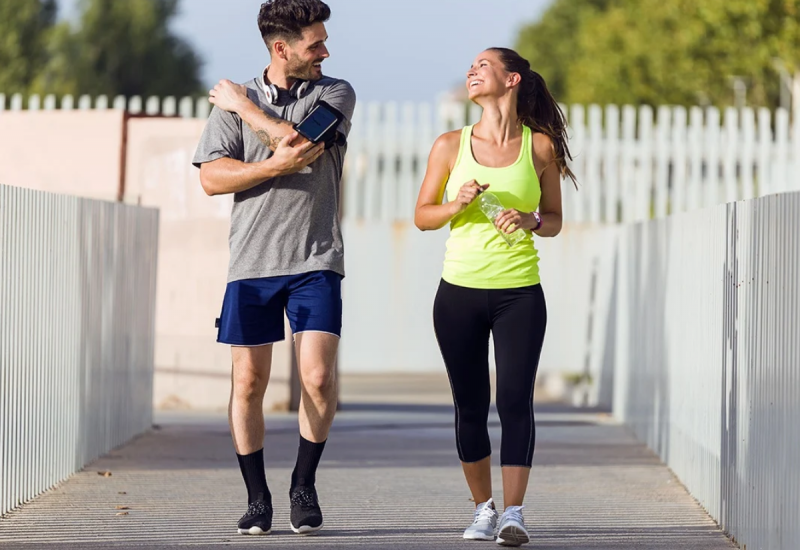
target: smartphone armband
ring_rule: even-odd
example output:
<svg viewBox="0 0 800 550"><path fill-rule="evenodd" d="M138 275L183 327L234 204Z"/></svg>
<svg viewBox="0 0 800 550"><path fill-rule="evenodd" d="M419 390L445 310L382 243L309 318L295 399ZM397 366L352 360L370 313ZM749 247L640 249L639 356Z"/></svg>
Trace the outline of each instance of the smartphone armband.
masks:
<svg viewBox="0 0 800 550"><path fill-rule="evenodd" d="M313 143L317 143L324 142L326 149L336 144L340 145L344 143L344 137L337 130L340 124L345 118L341 112L324 101L320 100L302 120L294 125L294 129L301 135Z"/></svg>

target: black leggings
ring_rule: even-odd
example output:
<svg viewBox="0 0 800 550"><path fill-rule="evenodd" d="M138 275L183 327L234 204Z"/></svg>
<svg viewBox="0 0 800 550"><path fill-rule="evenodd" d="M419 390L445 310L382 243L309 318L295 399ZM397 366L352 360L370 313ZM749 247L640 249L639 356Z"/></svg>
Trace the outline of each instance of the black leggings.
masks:
<svg viewBox="0 0 800 550"><path fill-rule="evenodd" d="M546 327L546 306L543 292L540 285L509 289L476 289L452 285L442 279L434 303L434 329L451 383L454 401L457 450L461 461L469 463L479 461L491 455L491 447L487 425L491 393L488 360L490 331L494 339L497 376L496 402L502 428L501 451L501 465L531 467L535 437L533 403L533 388Z"/></svg>

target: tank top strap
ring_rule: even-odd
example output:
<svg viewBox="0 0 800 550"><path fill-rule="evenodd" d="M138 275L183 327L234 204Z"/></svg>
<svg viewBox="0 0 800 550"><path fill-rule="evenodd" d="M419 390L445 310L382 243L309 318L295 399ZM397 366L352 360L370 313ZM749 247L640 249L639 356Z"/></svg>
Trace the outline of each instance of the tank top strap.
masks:
<svg viewBox="0 0 800 550"><path fill-rule="evenodd" d="M533 156L533 132L531 128L523 124L523 135L522 144L524 157L528 160L529 167L533 169L534 174L536 174L535 166Z"/></svg>
<svg viewBox="0 0 800 550"><path fill-rule="evenodd" d="M459 166L463 162L468 162L472 160L471 147L471 140L473 125L469 125L464 127L462 130L459 149L456 161L454 165L454 169Z"/></svg>

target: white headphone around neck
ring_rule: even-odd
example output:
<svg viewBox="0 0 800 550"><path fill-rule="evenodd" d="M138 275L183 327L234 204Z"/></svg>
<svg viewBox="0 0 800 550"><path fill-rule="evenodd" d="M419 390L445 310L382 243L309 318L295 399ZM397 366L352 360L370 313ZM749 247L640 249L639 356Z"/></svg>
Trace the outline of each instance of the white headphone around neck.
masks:
<svg viewBox="0 0 800 550"><path fill-rule="evenodd" d="M279 88L275 85L268 82L266 77L269 66L267 66L264 70L261 77L258 81L265 95L268 102L273 105L277 103L279 96ZM310 85L310 81L301 81L297 80L293 85L289 91L296 99L300 99L308 89Z"/></svg>

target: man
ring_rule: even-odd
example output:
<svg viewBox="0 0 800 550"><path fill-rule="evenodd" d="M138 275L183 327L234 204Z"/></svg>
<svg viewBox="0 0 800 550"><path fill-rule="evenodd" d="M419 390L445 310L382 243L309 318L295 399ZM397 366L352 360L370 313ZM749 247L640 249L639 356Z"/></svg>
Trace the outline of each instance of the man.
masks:
<svg viewBox="0 0 800 550"><path fill-rule="evenodd" d="M331 9L320 0L270 0L262 4L257 22L272 59L262 75L242 86L223 80L209 94L214 107L194 158L204 190L210 195L235 193L231 222L228 282L219 323L218 341L232 346L232 389L229 418L233 441L248 494L248 509L237 525L240 534L269 534L272 522L272 498L266 482L263 457L264 425L262 405L269 378L273 343L284 339L284 310L293 332L301 386L299 450L290 488L291 526L294 532L306 534L318 531L324 525L315 487L315 475L336 408L335 360L341 328L341 280L344 275L342 238L338 219L340 186L347 134L355 104L355 94L348 82L323 76L320 64L329 56L325 26ZM315 146L292 129L321 100L338 110L345 118L338 127L336 139Z"/></svg>

